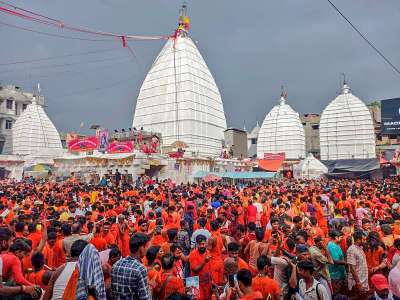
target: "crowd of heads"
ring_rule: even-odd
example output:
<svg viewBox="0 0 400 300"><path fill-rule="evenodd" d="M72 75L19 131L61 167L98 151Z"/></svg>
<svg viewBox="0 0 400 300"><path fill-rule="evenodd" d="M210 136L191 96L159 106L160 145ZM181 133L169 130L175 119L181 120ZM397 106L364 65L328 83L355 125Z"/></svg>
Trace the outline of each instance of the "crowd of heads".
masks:
<svg viewBox="0 0 400 300"><path fill-rule="evenodd" d="M175 185L171 180L143 182L135 185L110 182L106 185L91 185L74 181L57 182L41 181L5 182L1 183L0 202L0 245L2 253L12 253L20 260L24 276L28 279L30 274L46 271L41 283L44 291L57 269L69 261L77 261L86 247L92 244L98 253L107 252L108 273L104 267L104 282L108 297L113 298L114 270L121 260L132 256L145 267L148 292L155 298L183 299L193 292L186 284L186 278L199 277L199 298L236 299L249 295L266 297L267 291L272 299L288 299L295 296L305 297L301 286L317 280L316 295L332 298L353 298L358 296L399 297L389 286L389 274L398 267L400 260L400 202L399 177L377 181L341 179L301 180L278 180L267 183L253 183L237 185L219 183ZM269 278L276 290L257 290L259 278ZM169 275L178 279L164 288L163 281L170 279Z"/></svg>

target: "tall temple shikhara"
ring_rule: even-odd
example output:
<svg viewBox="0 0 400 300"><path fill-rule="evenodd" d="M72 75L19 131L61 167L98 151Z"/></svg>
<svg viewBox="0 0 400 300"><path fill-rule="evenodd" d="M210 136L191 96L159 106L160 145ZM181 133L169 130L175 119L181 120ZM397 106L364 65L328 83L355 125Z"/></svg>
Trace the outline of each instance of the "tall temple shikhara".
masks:
<svg viewBox="0 0 400 300"><path fill-rule="evenodd" d="M263 158L265 153L280 153L284 152L286 159L297 160L305 157L306 153L305 146L305 135L303 127L299 117L299 114L290 107L286 102L287 95L283 92L282 93L279 104L275 105L269 113L267 114L259 131L257 147L257 154L258 158Z"/></svg>
<svg viewBox="0 0 400 300"><path fill-rule="evenodd" d="M19 117L15 123L12 130L12 154L24 155L43 156L55 157L63 152L59 134L53 123L47 115L42 106L38 104L35 95L31 102Z"/></svg>
<svg viewBox="0 0 400 300"><path fill-rule="evenodd" d="M321 159L326 160L353 159L367 159L376 157L375 146L375 138L373 122L370 112L364 102L351 93L350 87L344 82L341 92L324 110L321 116L320 123L320 137Z"/></svg>
<svg viewBox="0 0 400 300"><path fill-rule="evenodd" d="M173 36L170 37L155 60L142 85L137 100L133 122L134 127L161 133L164 146L168 146L178 141L183 142L188 146L187 153L193 152L203 156L212 156L219 155L222 147L223 133L227 126L221 95L213 77L198 49L193 41L189 36L190 19L187 15L187 8L184 4L180 12L178 27Z"/></svg>

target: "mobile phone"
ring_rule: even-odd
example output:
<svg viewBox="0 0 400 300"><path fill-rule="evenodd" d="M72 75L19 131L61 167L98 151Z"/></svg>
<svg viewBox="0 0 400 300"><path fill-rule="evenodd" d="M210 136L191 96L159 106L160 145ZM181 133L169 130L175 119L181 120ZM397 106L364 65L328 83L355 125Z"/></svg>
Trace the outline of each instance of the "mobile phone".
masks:
<svg viewBox="0 0 400 300"><path fill-rule="evenodd" d="M229 286L231 287L235 287L235 281L234 276L235 275L231 274L227 276L229 277L228 278Z"/></svg>

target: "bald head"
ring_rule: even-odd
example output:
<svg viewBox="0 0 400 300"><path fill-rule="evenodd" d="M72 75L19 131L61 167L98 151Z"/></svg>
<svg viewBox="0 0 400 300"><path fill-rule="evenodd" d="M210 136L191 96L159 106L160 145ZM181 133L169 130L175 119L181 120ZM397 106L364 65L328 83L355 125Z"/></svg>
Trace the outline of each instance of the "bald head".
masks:
<svg viewBox="0 0 400 300"><path fill-rule="evenodd" d="M72 224L71 230L73 234L80 234L82 227L81 223L80 222L76 222Z"/></svg>
<svg viewBox="0 0 400 300"><path fill-rule="evenodd" d="M237 261L233 258L229 257L225 259L224 264L224 271L229 275L236 274L238 271L238 266Z"/></svg>

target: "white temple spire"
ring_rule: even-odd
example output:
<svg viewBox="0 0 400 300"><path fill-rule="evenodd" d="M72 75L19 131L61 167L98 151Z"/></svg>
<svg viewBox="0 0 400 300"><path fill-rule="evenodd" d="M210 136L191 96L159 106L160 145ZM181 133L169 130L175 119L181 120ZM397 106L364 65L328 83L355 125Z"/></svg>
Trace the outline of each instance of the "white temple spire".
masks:
<svg viewBox="0 0 400 300"><path fill-rule="evenodd" d="M324 110L321 116L320 123L320 138L321 160L356 159L360 159L375 158L375 139L374 128L372 118L368 108L359 98L352 94L351 90L344 79L342 91Z"/></svg>
<svg viewBox="0 0 400 300"><path fill-rule="evenodd" d="M58 132L54 125L45 112L42 106L38 104L36 96L33 96L32 101L17 119L12 129L12 153L20 155L56 156L62 153L62 147L60 137Z"/></svg>
<svg viewBox="0 0 400 300"><path fill-rule="evenodd" d="M270 112L266 116L259 131L257 149L257 156L260 158L264 157L264 153L277 153L284 152L287 159L291 159L296 160L305 157L305 136L304 129L300 120L299 114L292 109L286 102L287 93L282 86L282 91L279 104L274 106Z"/></svg>
<svg viewBox="0 0 400 300"><path fill-rule="evenodd" d="M174 36L169 39L155 60L142 85L138 96L134 115L133 126L137 128L143 127L145 130L162 133L163 146L169 146L178 140L187 144L186 153L198 153L202 155L212 156L220 154L225 130L227 126L221 95L213 77L196 45L187 33L190 25L190 21L187 15L187 8L185 4L180 11L179 24Z"/></svg>
<svg viewBox="0 0 400 300"><path fill-rule="evenodd" d="M284 86L281 86L281 90L280 103L281 105L286 103L287 97L287 93L284 88Z"/></svg>
<svg viewBox="0 0 400 300"><path fill-rule="evenodd" d="M341 91L343 95L344 94L348 94L351 93L351 90L349 86L345 81L344 83Z"/></svg>

